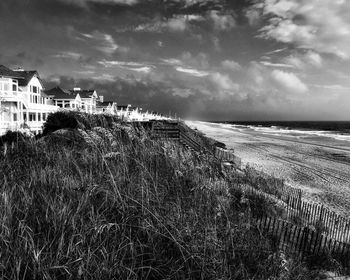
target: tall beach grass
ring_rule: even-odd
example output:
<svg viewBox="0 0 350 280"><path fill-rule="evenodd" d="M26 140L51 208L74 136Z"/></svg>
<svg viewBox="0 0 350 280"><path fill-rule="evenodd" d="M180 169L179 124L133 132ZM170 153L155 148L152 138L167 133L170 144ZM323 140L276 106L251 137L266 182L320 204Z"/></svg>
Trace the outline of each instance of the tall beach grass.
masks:
<svg viewBox="0 0 350 280"><path fill-rule="evenodd" d="M235 171L230 172L229 178L219 162L210 154L201 157L173 142L154 141L144 128L125 124L111 117L97 117L57 113L50 116L42 137L35 139L19 135L3 142L0 151L0 278L5 279L316 279L318 272L312 271L296 259L279 251L272 240L260 234L255 228L251 218L251 210L256 203L239 190L234 188ZM266 208L273 207L266 202L258 201Z"/></svg>

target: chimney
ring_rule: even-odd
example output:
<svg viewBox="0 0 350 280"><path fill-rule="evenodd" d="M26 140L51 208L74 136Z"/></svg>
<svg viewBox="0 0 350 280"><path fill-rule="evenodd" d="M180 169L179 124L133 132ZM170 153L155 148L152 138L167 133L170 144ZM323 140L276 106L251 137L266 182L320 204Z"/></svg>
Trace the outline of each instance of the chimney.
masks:
<svg viewBox="0 0 350 280"><path fill-rule="evenodd" d="M99 96L99 101L103 103L104 101L104 96L99 95L101 96Z"/></svg>

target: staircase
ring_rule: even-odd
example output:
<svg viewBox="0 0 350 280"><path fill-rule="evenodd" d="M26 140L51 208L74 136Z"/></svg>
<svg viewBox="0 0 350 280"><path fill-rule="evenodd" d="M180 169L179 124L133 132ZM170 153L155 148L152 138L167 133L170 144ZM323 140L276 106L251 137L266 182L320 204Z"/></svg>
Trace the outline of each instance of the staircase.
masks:
<svg viewBox="0 0 350 280"><path fill-rule="evenodd" d="M234 163L237 167L241 167L241 162L239 158L235 156L232 152L228 151L228 150L217 147L211 151L206 147L203 144L199 143L188 134L181 123L177 122L169 122L167 123L163 123L159 126L153 126L152 130L154 138L159 139L164 139L168 140L177 141L186 148L192 151L197 152L200 158L204 159L204 154L212 154L218 159L223 162Z"/></svg>
<svg viewBox="0 0 350 280"><path fill-rule="evenodd" d="M167 123L166 125L162 124L160 127L155 126L154 128L153 126L153 136L156 138L160 139L164 139L176 141L180 141L178 142L190 150L202 153L206 150L203 146L189 136L183 128L178 122L173 122L175 123Z"/></svg>

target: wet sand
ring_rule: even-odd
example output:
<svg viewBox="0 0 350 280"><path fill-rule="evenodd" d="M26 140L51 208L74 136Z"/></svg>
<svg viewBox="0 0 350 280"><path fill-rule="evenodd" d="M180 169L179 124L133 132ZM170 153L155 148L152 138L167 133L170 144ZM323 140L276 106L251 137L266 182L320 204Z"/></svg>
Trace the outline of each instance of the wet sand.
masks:
<svg viewBox="0 0 350 280"><path fill-rule="evenodd" d="M330 208L346 216L350 216L350 142L334 140L317 137L305 139L298 139L294 137L270 135L269 134L233 128L219 124L208 123L193 121L185 121L188 125L201 131L209 137L213 138L226 144L227 148L233 148L236 155L242 159L242 164L252 166L276 177L285 179L286 183L291 185L304 191L304 198L311 201L324 204Z"/></svg>

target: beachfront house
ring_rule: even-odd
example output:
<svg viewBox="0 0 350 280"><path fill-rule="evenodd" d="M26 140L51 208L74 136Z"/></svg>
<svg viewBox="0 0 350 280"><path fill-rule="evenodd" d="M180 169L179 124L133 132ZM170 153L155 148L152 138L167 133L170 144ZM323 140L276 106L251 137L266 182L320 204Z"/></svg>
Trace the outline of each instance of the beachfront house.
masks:
<svg viewBox="0 0 350 280"><path fill-rule="evenodd" d="M42 129L42 126L46 119L49 113L57 111L58 107L53 104L53 100L43 92L43 85L37 70L27 71L20 69L12 70L0 64L0 136L9 130L17 130L23 128L29 129L35 133L39 133Z"/></svg>
<svg viewBox="0 0 350 280"><path fill-rule="evenodd" d="M96 108L96 113L105 113L115 115L117 115L117 103L113 101L106 101L100 102L102 101L97 101Z"/></svg>
<svg viewBox="0 0 350 280"><path fill-rule="evenodd" d="M102 101L103 103L103 96L98 96L97 92L93 89L89 90L82 90L82 89L78 87L71 90L70 91L71 93L77 95L79 94L80 98L81 98L82 110L87 113L96 113L96 106L98 101Z"/></svg>
<svg viewBox="0 0 350 280"><path fill-rule="evenodd" d="M129 109L128 115L128 119L131 121L143 121L142 108L141 108L130 106Z"/></svg>
<svg viewBox="0 0 350 280"><path fill-rule="evenodd" d="M71 90L67 90L63 89L57 86L44 92L54 100L54 104L60 108L67 110L75 110L88 113L97 113L97 103L103 101L103 96L99 96L95 90L83 90L80 88L75 88Z"/></svg>
<svg viewBox="0 0 350 280"><path fill-rule="evenodd" d="M82 101L79 94L74 94L57 86L51 89L45 91L46 94L51 97L54 101L54 105L55 105L62 109L71 110L78 110L76 111L82 110Z"/></svg>

